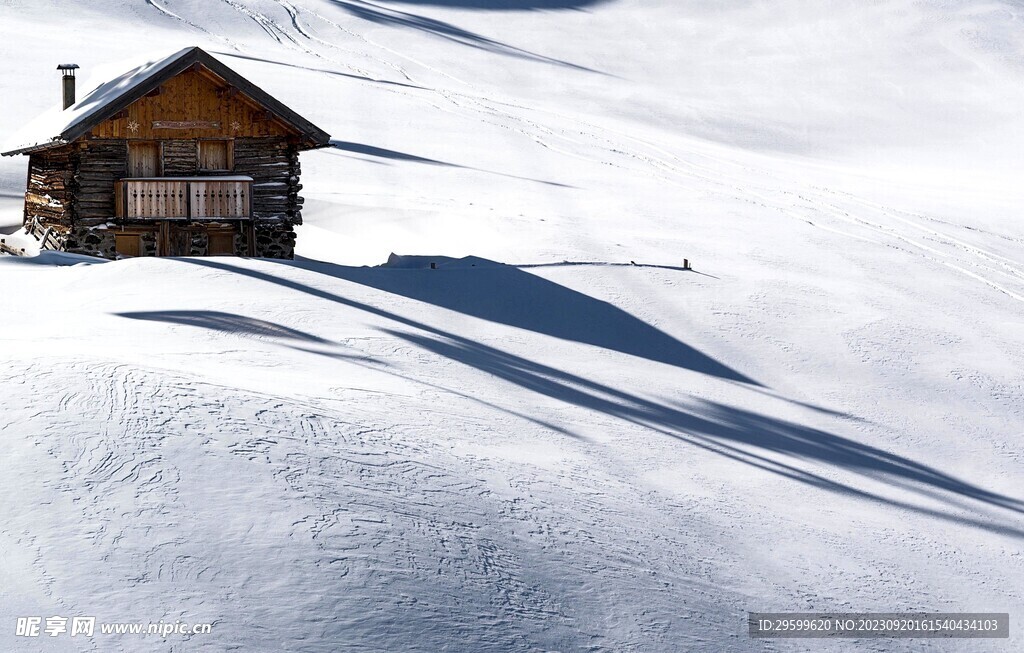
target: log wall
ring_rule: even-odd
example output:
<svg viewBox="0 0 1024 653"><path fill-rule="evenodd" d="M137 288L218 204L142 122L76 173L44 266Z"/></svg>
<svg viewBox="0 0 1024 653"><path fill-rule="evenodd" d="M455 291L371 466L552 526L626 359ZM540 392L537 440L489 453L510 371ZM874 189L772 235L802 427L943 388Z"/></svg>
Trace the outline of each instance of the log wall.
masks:
<svg viewBox="0 0 1024 653"><path fill-rule="evenodd" d="M72 202L74 195L74 171L77 165L76 150L72 147L68 146L34 153L29 156L28 175L25 197L24 224L29 229L42 230L48 227L66 230L72 223Z"/></svg>
<svg viewBox="0 0 1024 653"><path fill-rule="evenodd" d="M173 139L162 141L162 152L164 176L193 176L197 174L198 163L197 152L197 144L195 140Z"/></svg>
<svg viewBox="0 0 1024 653"><path fill-rule="evenodd" d="M302 187L299 181L300 170L297 148L284 138L270 139L258 139L240 138L234 140L234 174L248 175L253 178L253 205L254 219L258 222L286 222L294 225L301 224L301 207L303 200L299 194Z"/></svg>
<svg viewBox="0 0 1024 653"><path fill-rule="evenodd" d="M119 225L131 228L131 220L118 220L115 202L114 182L128 176L127 139L89 139L69 146L31 154L25 209L26 226L33 228L38 238L48 229L60 248L68 251L111 258L115 257L113 233L107 229ZM297 146L286 137L233 139L234 170L224 174L252 176L253 235L256 256L275 258L293 258L295 239L294 226L301 223L300 169ZM164 176L188 176L197 174L196 141L173 138L162 142ZM244 231L238 244L239 254L247 254L248 236ZM194 250L205 250L205 244L196 241Z"/></svg>
<svg viewBox="0 0 1024 653"><path fill-rule="evenodd" d="M127 176L127 146L125 141L117 139L88 140L78 152L78 165L74 175L76 183L74 202L73 220L76 226L88 226L104 224L115 216L114 182Z"/></svg>

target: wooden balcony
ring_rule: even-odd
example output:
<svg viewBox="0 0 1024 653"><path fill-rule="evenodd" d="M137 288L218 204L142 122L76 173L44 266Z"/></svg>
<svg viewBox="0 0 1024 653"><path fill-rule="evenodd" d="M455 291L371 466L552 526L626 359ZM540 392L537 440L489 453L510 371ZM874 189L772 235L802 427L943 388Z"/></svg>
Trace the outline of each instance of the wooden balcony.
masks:
<svg viewBox="0 0 1024 653"><path fill-rule="evenodd" d="M244 176L228 176L224 177L172 177L126 178L115 182L116 218L145 221L152 220L246 220L252 217L252 178Z"/></svg>

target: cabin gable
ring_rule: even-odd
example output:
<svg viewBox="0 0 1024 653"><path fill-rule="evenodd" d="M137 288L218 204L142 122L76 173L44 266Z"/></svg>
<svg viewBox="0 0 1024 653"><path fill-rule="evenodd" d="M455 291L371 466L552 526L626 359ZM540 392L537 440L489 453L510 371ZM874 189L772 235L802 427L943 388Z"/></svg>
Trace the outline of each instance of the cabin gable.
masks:
<svg viewBox="0 0 1024 653"><path fill-rule="evenodd" d="M91 129L90 136L98 139L177 140L288 137L300 137L300 133L234 86L218 77L202 66L197 65L163 82L157 88Z"/></svg>

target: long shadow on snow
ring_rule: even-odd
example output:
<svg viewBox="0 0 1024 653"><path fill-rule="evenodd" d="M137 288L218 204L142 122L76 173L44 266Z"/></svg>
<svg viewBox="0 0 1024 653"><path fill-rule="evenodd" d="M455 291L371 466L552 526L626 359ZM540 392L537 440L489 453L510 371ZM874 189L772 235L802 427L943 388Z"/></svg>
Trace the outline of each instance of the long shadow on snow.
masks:
<svg viewBox="0 0 1024 653"><path fill-rule="evenodd" d="M433 165L462 168L460 165L392 150L359 143L336 140L331 140L330 144L333 148L344 151L387 159L420 163Z"/></svg>
<svg viewBox="0 0 1024 653"><path fill-rule="evenodd" d="M435 261L450 263L436 270L386 267L354 268L301 259L288 264L416 300L489 321L523 329L566 340L587 344L733 381L756 385L756 381L607 302L589 296L514 267L474 257L453 261L444 257L433 257Z"/></svg>
<svg viewBox="0 0 1024 653"><path fill-rule="evenodd" d="M175 311L147 311L114 313L119 316L137 320L154 321L204 328L229 333L260 337L287 339L320 344L330 344L330 341L309 333L264 320L218 311L192 310L177 310Z"/></svg>
<svg viewBox="0 0 1024 653"><path fill-rule="evenodd" d="M688 444L807 485L892 506L947 521L1024 539L1021 528L917 505L869 492L796 466L799 460L828 466L884 482L954 506L960 505L959 499L968 499L1023 514L1024 501L995 493L910 459L821 430L710 401L698 400L688 404L669 405L640 397L461 337L397 314L295 281L209 259L177 259L185 262L248 276L383 317L427 335L388 329L389 333L433 353L487 373L518 386L565 403L601 413L653 430ZM790 461L779 460L778 455L786 456Z"/></svg>
<svg viewBox="0 0 1024 653"><path fill-rule="evenodd" d="M438 355L479 370L523 388L566 403L640 425L698 447L808 485L885 504L1023 539L1024 529L953 514L881 496L823 476L792 464L801 460L830 466L950 503L950 496L964 498L1024 514L1024 501L991 492L910 459L815 428L702 399L675 406L658 403L449 333L430 336L389 329L385 332ZM437 329L425 329L437 334Z"/></svg>
<svg viewBox="0 0 1024 653"><path fill-rule="evenodd" d="M576 188L567 184L520 176L438 160L389 149L359 143L336 140L331 140L330 145L337 150L388 160L403 161L422 164L440 166L473 171L563 188Z"/></svg>
<svg viewBox="0 0 1024 653"><path fill-rule="evenodd" d="M464 45L494 53L544 63L553 64L582 71L606 75L590 68L555 58L545 56L503 43L443 21L385 7L362 0L329 0L333 4L359 18L382 25L413 29L430 34Z"/></svg>
<svg viewBox="0 0 1024 653"><path fill-rule="evenodd" d="M337 343L303 331L272 322L236 314L217 311L193 310L177 310L175 311L148 311L113 313L113 315L130 319L160 322L207 329L232 335L309 343L305 346L297 344L279 343L291 349L330 358L351 361L362 361L376 367L386 367L387 364L367 357L324 349L323 346L338 347ZM315 349L310 345L322 346Z"/></svg>

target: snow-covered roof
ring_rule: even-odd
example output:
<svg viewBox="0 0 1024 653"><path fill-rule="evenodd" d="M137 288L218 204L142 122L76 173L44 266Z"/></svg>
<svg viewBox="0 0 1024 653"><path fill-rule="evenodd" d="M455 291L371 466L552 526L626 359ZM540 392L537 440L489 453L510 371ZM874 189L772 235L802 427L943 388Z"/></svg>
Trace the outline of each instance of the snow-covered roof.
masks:
<svg viewBox="0 0 1024 653"><path fill-rule="evenodd" d="M6 156L31 152L69 143L84 135L95 126L156 88L165 81L194 65L199 64L237 88L250 98L270 111L305 137L310 147L327 146L330 138L328 134L294 112L205 51L197 47L189 47L169 55L142 63L121 74L101 83L66 110L56 106L27 124L4 144L1 154Z"/></svg>

